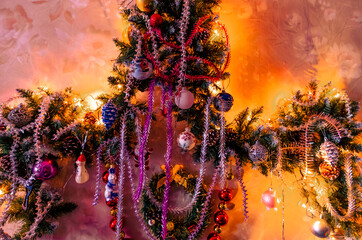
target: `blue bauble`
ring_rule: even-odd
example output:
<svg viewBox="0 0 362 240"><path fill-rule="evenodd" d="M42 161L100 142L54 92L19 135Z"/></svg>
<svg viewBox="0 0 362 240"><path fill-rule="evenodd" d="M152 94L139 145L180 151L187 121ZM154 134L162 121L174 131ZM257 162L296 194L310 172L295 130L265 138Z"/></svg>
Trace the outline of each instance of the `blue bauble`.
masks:
<svg viewBox="0 0 362 240"><path fill-rule="evenodd" d="M111 128L113 125L117 117L117 109L116 107L111 100L108 103L103 106L102 111L102 120L105 125L105 126L107 130Z"/></svg>
<svg viewBox="0 0 362 240"><path fill-rule="evenodd" d="M133 77L139 80L143 80L147 79L151 76L153 72L153 68L152 63L147 59L143 58L139 58L134 60L134 65L132 71L134 72L132 73Z"/></svg>
<svg viewBox="0 0 362 240"><path fill-rule="evenodd" d="M231 108L233 105L233 98L230 94L223 91L223 92L218 94L215 98L213 102L213 104L216 110L219 111L228 112Z"/></svg>

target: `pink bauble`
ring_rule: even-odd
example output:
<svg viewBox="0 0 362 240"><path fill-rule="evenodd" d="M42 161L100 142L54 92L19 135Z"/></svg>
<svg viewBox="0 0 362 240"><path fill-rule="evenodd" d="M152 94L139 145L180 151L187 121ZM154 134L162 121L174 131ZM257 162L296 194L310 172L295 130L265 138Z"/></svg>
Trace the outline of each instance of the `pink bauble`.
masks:
<svg viewBox="0 0 362 240"><path fill-rule="evenodd" d="M175 103L179 108L183 109L187 109L191 108L194 103L194 95L184 87L183 87L179 93L175 95Z"/></svg>
<svg viewBox="0 0 362 240"><path fill-rule="evenodd" d="M276 204L275 197L275 191L271 188L270 188L262 194L261 199L262 203L266 206L268 210L272 208L275 208Z"/></svg>
<svg viewBox="0 0 362 240"><path fill-rule="evenodd" d="M186 128L185 131L180 134L177 140L178 140L178 144L180 148L181 147L183 151L187 151L192 149L195 145L196 143L196 139L194 135L190 132L188 128Z"/></svg>
<svg viewBox="0 0 362 240"><path fill-rule="evenodd" d="M58 171L58 166L56 161L52 160L47 157L43 157L41 162L38 163L34 165L32 171L34 175L35 178L41 180L47 180L52 178L57 175Z"/></svg>

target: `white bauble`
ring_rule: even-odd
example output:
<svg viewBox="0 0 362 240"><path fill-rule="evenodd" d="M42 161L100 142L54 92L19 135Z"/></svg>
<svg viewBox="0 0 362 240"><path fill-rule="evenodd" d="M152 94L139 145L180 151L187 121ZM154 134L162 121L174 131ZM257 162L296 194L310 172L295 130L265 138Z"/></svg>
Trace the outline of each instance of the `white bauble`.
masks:
<svg viewBox="0 0 362 240"><path fill-rule="evenodd" d="M196 139L194 135L194 134L191 133L187 127L184 132L183 132L179 135L177 141L178 139L178 144L182 149L182 150L186 151L190 150L194 147L196 143Z"/></svg>
<svg viewBox="0 0 362 240"><path fill-rule="evenodd" d="M194 95L184 87L183 86L181 90L175 97L175 102L178 107L182 109L187 109L191 108L194 103Z"/></svg>

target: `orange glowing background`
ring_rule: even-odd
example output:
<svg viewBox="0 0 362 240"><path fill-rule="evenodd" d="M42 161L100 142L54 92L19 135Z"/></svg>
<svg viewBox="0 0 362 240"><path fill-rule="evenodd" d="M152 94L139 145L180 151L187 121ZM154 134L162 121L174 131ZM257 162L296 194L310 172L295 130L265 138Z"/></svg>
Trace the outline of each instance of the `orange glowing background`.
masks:
<svg viewBox="0 0 362 240"><path fill-rule="evenodd" d="M309 0L302 1L274 0L224 0L219 12L221 22L226 25L230 37L232 58L229 70L231 77L227 89L233 96L235 100L233 109L226 115L229 121L244 108L264 106L263 117L267 120L275 111L279 100L290 96L291 92L303 88L313 75L323 84L331 81L337 88L345 88L352 100L362 101L362 46L361 42L362 18L361 2L352 0L339 1ZM60 90L65 87L71 86L84 97L109 91L106 79L111 73L112 61L118 54L112 40L115 37L123 37L124 29L117 11L117 0L2 0L0 4L0 100L5 100L14 94L16 88L34 88L41 85ZM280 204L277 211L267 211L260 201L260 196L270 185L270 181L252 169L248 169L245 179L249 195L250 219L244 223L242 219L241 193L236 194L234 201L236 207L229 213L230 223L225 226L221 235L223 239L234 240L246 239L259 240L281 239L282 223L282 210ZM75 201L82 204L72 220L67 216L61 220L61 226L53 239L102 239L106 236L114 236L107 227L109 214L106 208L89 209L92 194L89 189L76 189ZM285 239L315 239L309 231L308 220L295 185L294 176L287 176L288 186L285 190ZM273 179L273 186L280 198L282 190L279 180ZM83 219L74 224L76 214L84 214Z"/></svg>

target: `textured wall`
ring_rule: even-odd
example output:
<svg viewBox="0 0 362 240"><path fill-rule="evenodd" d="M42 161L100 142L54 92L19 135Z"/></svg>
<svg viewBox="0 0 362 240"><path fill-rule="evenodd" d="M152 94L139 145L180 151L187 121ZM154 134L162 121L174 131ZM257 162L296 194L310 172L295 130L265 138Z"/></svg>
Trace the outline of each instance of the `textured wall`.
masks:
<svg viewBox="0 0 362 240"><path fill-rule="evenodd" d="M232 62L229 69L232 75L228 89L236 99L234 108L228 115L229 119L243 108L264 105L266 119L275 111L277 102L303 86L314 75L323 83L332 82L338 87L345 87L352 99L360 101L362 97L361 35L362 17L362 1L350 0L341 1L313 0L292 1L284 0L258 0L252 1L224 0L220 11L221 21L226 24L229 31L232 50ZM112 59L117 56L117 49L113 46L112 38L122 35L116 0L2 0L0 4L0 99L4 100L15 93L14 88L31 88L38 85L45 85L59 90L70 85L83 96L87 96L100 89L107 92L106 79L112 69ZM234 202L238 204L230 213L230 224L225 226L222 235L224 239L232 240L247 239L281 239L282 210L268 213L260 203L260 194L268 188L270 181L250 169L246 176L247 187L250 193L250 220L242 224L241 194L237 194ZM109 209L103 205L93 208L91 206L93 184L92 177L90 182L83 186L76 185L73 179L64 189L67 199L76 201L81 206L78 210L60 220L60 225L53 239L108 239L113 236L108 227L109 219ZM308 218L304 217L305 210L298 204L299 195L294 192L293 184L295 180L291 176L286 191L286 239L313 239L308 229ZM150 143L156 148L151 159L153 166L150 171L157 171L162 161L164 138L159 137ZM140 229L134 227L128 231L133 239L141 239L137 233ZM172 160L177 164L181 156L177 152ZM274 180L276 191L281 192L278 181ZM190 161L185 166L194 167ZM135 221L130 214L130 222ZM154 128L154 132L163 130Z"/></svg>

